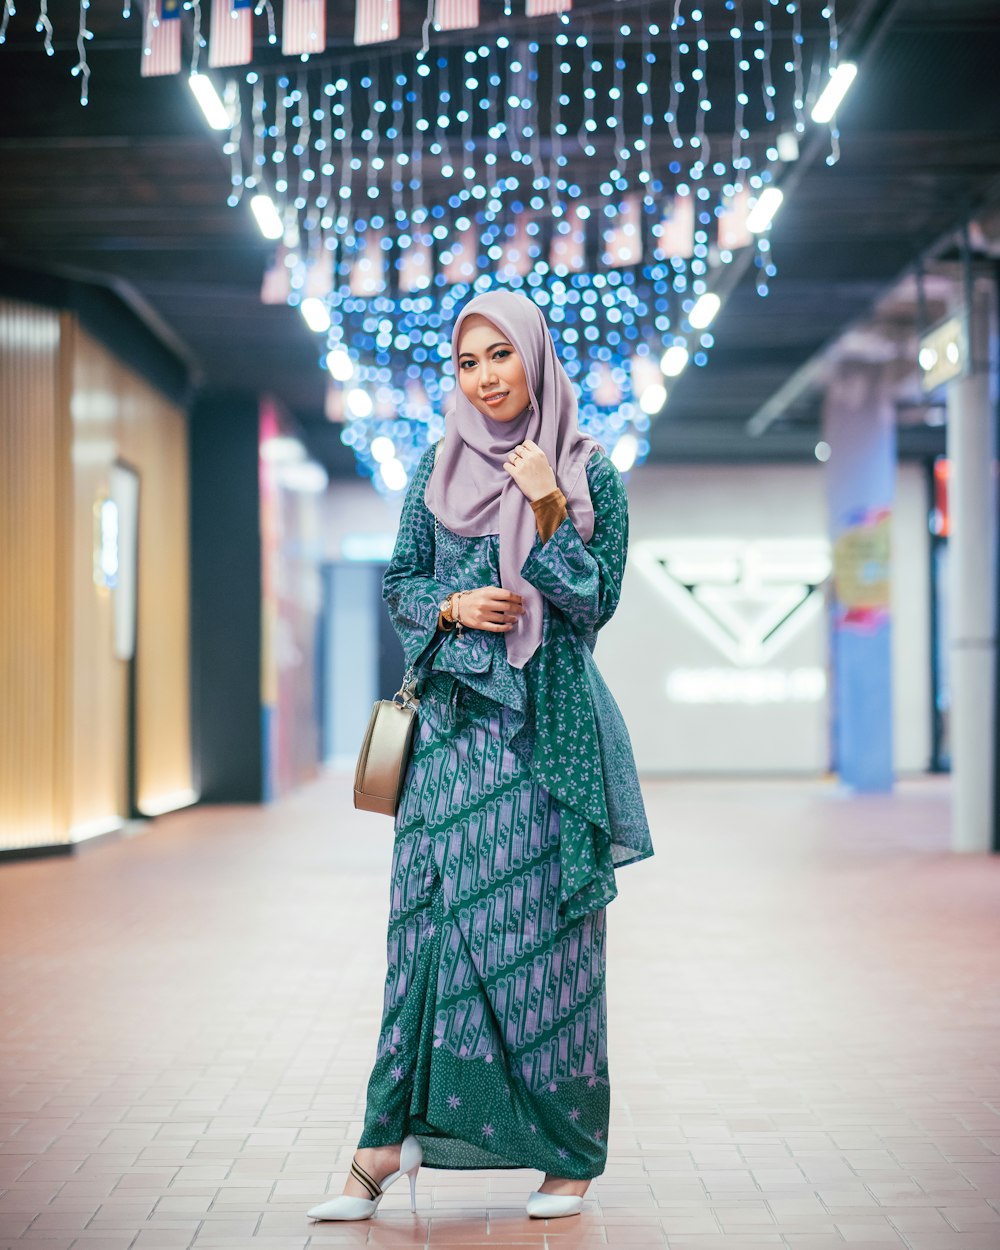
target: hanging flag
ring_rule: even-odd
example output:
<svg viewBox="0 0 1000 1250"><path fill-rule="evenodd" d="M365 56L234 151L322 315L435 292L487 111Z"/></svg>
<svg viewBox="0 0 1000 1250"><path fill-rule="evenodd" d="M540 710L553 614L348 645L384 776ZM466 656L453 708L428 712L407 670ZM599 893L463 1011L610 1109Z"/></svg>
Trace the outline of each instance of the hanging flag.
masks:
<svg viewBox="0 0 1000 1250"><path fill-rule="evenodd" d="M282 27L282 55L308 55L324 51L326 46L326 9L325 0L284 0Z"/></svg>
<svg viewBox="0 0 1000 1250"><path fill-rule="evenodd" d="M693 256L694 242L694 200L690 194L675 196L671 204L665 212L660 224L653 227L654 240L654 251L658 259L687 258Z"/></svg>
<svg viewBox="0 0 1000 1250"><path fill-rule="evenodd" d="M525 12L527 17L540 16L568 11L572 8L571 0L526 0L526 7Z"/></svg>
<svg viewBox="0 0 1000 1250"><path fill-rule="evenodd" d="M333 285L333 252L325 247L321 247L307 260L306 277L302 293L304 297L313 297L324 298L331 293Z"/></svg>
<svg viewBox="0 0 1000 1250"><path fill-rule="evenodd" d="M473 29L479 25L479 0L436 0L434 12L434 26L436 30Z"/></svg>
<svg viewBox="0 0 1000 1250"><path fill-rule="evenodd" d="M531 271L533 263L532 246L532 237L528 231L529 218L523 212L518 216L514 231L502 241L503 255L497 267L497 276L503 280L508 280L516 275L525 276Z"/></svg>
<svg viewBox="0 0 1000 1250"><path fill-rule="evenodd" d="M214 67L223 67L250 63L252 55L252 11L250 7L234 8L228 0L212 0L209 39L209 66Z"/></svg>
<svg viewBox="0 0 1000 1250"><path fill-rule="evenodd" d="M364 233L362 244L354 256L350 271L349 285L352 295L366 297L381 294L385 289L385 253L381 246L383 233L370 227Z"/></svg>
<svg viewBox="0 0 1000 1250"><path fill-rule="evenodd" d="M160 21L167 21L179 19L181 14L181 7L180 0L161 0L160 7Z"/></svg>
<svg viewBox="0 0 1000 1250"><path fill-rule="evenodd" d="M724 199L722 208L718 215L718 243L720 248L731 251L750 245L755 242L755 236L747 229L747 221L749 213L749 189L743 186L732 196Z"/></svg>
<svg viewBox="0 0 1000 1250"><path fill-rule="evenodd" d="M157 0L147 0L144 24L144 37L140 71L142 77L165 76L179 73L181 68L181 23L175 19L179 16L179 3L176 12L167 13L166 6L170 0L163 0L164 10L161 17L158 11Z"/></svg>
<svg viewBox="0 0 1000 1250"><path fill-rule="evenodd" d="M584 219L578 216L578 209L574 206L557 225L551 239L549 264L557 274L572 271L583 270L585 262L585 246L586 240Z"/></svg>
<svg viewBox="0 0 1000 1250"><path fill-rule="evenodd" d="M620 204L618 213L612 224L606 229L603 236L604 250L602 256L602 263L614 267L639 264L642 258L640 200L635 194L624 197Z"/></svg>
<svg viewBox="0 0 1000 1250"><path fill-rule="evenodd" d="M432 259L430 247L415 238L410 245L403 250L399 265L399 287L401 292L410 293L423 289L430 285L432 278Z"/></svg>
<svg viewBox="0 0 1000 1250"><path fill-rule="evenodd" d="M263 275L260 297L262 303L268 305L286 304L291 293L291 270L286 261L288 250L283 244L276 248L274 259Z"/></svg>
<svg viewBox="0 0 1000 1250"><path fill-rule="evenodd" d="M477 259L479 240L478 230L473 226L469 226L459 234L451 244L442 254L442 270L446 284L460 283L472 283L478 274Z"/></svg>
<svg viewBox="0 0 1000 1250"><path fill-rule="evenodd" d="M355 44L360 45L399 39L399 0L356 0Z"/></svg>

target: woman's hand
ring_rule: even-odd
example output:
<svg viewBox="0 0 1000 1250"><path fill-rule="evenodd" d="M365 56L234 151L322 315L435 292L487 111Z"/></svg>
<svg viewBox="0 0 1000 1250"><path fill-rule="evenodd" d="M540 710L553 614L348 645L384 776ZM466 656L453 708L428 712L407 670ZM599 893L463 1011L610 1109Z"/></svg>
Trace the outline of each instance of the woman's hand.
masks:
<svg viewBox="0 0 1000 1250"><path fill-rule="evenodd" d="M461 593L457 606L457 617L465 628L480 629L495 632L509 632L524 611L521 596L504 588L489 585Z"/></svg>
<svg viewBox="0 0 1000 1250"><path fill-rule="evenodd" d="M529 439L520 443L508 454L503 467L509 473L525 496L531 501L539 499L557 489L558 485L554 472L541 448Z"/></svg>

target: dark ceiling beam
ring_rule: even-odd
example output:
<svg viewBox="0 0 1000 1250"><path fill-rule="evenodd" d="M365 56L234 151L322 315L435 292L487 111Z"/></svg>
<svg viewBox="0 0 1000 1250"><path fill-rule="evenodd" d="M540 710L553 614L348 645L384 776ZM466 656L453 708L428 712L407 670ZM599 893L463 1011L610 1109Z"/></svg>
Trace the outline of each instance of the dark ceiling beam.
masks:
<svg viewBox="0 0 1000 1250"><path fill-rule="evenodd" d="M746 422L747 434L758 437L767 431L774 422L780 419L791 405L797 402L820 374L836 348L836 344L847 335L865 329L871 318L874 301L858 316L842 327L830 338L761 405ZM987 186L975 205L968 206L961 220L954 223L932 244L918 255L910 259L902 272L898 272L879 294L884 295L897 286L910 274L926 269L950 249L955 247L972 217L979 212L1000 202L1000 176Z"/></svg>

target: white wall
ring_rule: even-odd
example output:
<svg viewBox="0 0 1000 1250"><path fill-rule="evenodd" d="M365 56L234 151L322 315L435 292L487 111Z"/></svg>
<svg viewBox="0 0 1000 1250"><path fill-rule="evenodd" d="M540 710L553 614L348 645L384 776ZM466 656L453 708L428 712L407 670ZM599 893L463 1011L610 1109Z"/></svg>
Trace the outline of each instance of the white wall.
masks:
<svg viewBox="0 0 1000 1250"><path fill-rule="evenodd" d="M627 718L640 769L648 773L824 773L829 767L828 609L822 589L808 598L804 584L820 579L829 551L822 466L644 466L630 480L630 553L621 606L599 639L596 658ZM895 758L899 771L925 769L930 753L930 701L926 503L922 468L906 465L899 472L894 548L895 572L893 638L896 719ZM696 583L693 592L682 587L677 579Z"/></svg>

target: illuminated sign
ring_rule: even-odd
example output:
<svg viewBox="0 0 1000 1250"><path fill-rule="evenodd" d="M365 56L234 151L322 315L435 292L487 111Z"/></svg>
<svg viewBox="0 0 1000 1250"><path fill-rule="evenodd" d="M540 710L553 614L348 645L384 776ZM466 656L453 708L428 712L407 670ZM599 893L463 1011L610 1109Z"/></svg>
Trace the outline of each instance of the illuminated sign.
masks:
<svg viewBox="0 0 1000 1250"><path fill-rule="evenodd" d="M736 666L762 665L799 633L823 609L819 586L828 578L831 568L830 548L827 540L646 540L635 545L633 561L659 592L709 641Z"/></svg>
<svg viewBox="0 0 1000 1250"><path fill-rule="evenodd" d="M963 319L958 316L952 316L931 329L921 338L918 354L922 387L925 393L930 393L942 385L963 375L968 354L966 329Z"/></svg>
<svg viewBox="0 0 1000 1250"><path fill-rule="evenodd" d="M659 594L671 604L697 632L729 660L733 668L677 668L668 674L666 696L677 703L802 703L820 701L826 692L826 675L821 667L811 666L788 670L765 666L823 612L821 587L831 573L830 543L823 539L785 540L689 539L681 540L646 540L635 544L631 559Z"/></svg>

